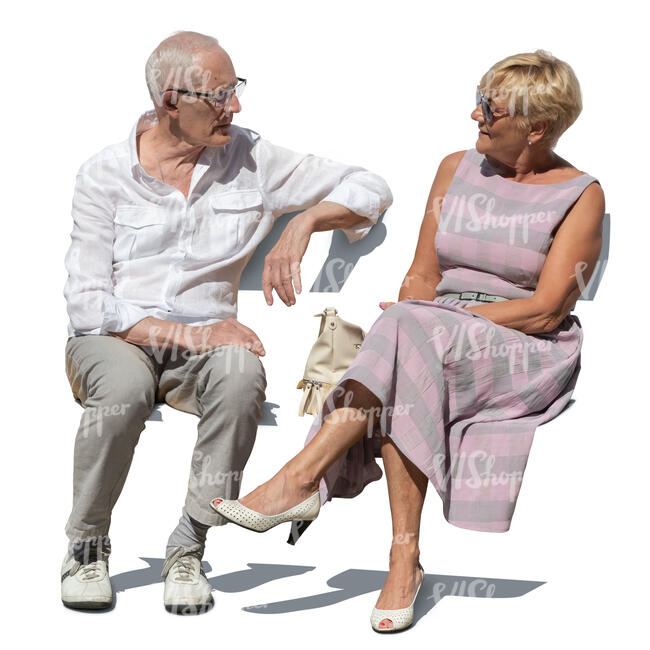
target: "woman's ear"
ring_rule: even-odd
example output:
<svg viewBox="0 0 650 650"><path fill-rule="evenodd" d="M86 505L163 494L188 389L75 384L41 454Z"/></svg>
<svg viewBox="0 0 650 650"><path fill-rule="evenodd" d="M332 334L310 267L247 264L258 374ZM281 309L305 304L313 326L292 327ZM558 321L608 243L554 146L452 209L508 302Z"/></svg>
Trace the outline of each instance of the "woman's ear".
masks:
<svg viewBox="0 0 650 650"><path fill-rule="evenodd" d="M528 135L528 139L533 143L537 142L542 138L546 131L547 127L547 121L539 121L541 122L536 122L531 125Z"/></svg>

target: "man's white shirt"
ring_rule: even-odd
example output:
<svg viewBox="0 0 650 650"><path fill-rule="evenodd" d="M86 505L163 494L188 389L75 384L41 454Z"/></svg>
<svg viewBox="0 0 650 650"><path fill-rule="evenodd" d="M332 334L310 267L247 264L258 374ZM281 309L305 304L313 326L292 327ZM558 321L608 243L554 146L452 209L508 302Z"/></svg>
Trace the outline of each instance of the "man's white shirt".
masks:
<svg viewBox="0 0 650 650"><path fill-rule="evenodd" d="M64 290L69 318L68 336L122 332L148 316L193 325L204 325L237 316L237 296L241 272L280 214L302 210L322 201L334 201L367 219L360 224L343 230L351 243L365 236L392 201L391 192L383 178L366 170L308 154L297 153L268 142L252 130L230 125L231 143L222 147L205 147L194 169L187 199L179 190L148 175L139 163L135 137L158 122L153 110L141 114L126 141L107 147L81 165L77 175L72 205L73 228L65 262L68 275Z"/></svg>

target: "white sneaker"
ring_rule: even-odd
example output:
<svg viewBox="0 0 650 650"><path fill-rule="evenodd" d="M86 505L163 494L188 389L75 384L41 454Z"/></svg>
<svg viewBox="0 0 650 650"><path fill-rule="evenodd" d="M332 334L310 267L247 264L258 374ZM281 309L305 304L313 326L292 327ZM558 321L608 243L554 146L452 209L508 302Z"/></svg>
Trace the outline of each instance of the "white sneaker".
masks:
<svg viewBox="0 0 650 650"><path fill-rule="evenodd" d="M63 604L69 608L80 609L103 609L111 606L113 599L112 589L108 572L108 560L107 556L100 560L82 564L66 552L61 569L61 596Z"/></svg>
<svg viewBox="0 0 650 650"><path fill-rule="evenodd" d="M165 579L164 594L164 604L167 611L178 614L199 614L207 611L215 604L211 592L211 587L201 566L201 558L203 547L198 544L188 547L178 546L166 560L163 566L162 575Z"/></svg>

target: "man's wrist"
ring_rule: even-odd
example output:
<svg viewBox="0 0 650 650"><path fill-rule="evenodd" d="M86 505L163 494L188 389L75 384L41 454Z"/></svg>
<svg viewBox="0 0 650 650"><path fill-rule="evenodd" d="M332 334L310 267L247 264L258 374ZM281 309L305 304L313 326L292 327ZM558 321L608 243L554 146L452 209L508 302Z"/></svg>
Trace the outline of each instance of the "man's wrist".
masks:
<svg viewBox="0 0 650 650"><path fill-rule="evenodd" d="M291 223L295 222L295 226L302 229L309 234L342 228L351 228L364 222L365 218L353 212L344 206L338 203L329 201L322 201L306 210L295 217Z"/></svg>
<svg viewBox="0 0 650 650"><path fill-rule="evenodd" d="M171 343L174 347L193 350L195 349L200 338L200 332L202 331L202 327L198 326L192 326L180 323L172 323L173 327L171 329Z"/></svg>
<svg viewBox="0 0 650 650"><path fill-rule="evenodd" d="M294 217L290 222L295 228L304 232L305 233L310 235L316 231L317 219L313 211L313 208L309 208Z"/></svg>
<svg viewBox="0 0 650 650"><path fill-rule="evenodd" d="M152 317L147 317L135 325L128 332L127 341L139 345L149 347L158 350L165 350L171 347L181 347L184 339L186 335L185 330L187 326L183 324L172 321L168 321Z"/></svg>

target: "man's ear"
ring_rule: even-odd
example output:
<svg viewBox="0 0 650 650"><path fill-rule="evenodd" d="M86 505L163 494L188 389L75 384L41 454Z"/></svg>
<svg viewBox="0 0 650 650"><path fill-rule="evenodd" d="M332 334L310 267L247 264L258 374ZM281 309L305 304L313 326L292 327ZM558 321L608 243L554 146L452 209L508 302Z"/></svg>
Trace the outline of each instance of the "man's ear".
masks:
<svg viewBox="0 0 650 650"><path fill-rule="evenodd" d="M169 90L163 93L161 100L161 107L167 111L177 111L177 106L179 95L176 91Z"/></svg>

